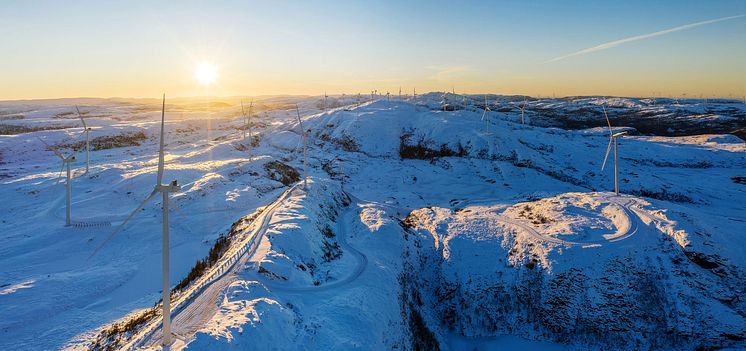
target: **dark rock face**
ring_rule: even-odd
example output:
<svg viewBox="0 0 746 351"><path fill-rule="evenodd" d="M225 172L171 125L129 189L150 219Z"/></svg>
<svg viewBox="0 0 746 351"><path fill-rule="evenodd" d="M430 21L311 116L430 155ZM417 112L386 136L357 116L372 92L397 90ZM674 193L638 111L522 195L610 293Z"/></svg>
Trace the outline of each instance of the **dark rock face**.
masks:
<svg viewBox="0 0 746 351"><path fill-rule="evenodd" d="M286 186L288 186L300 180L300 175L298 171L294 168L282 162L277 160L272 161L268 162L263 166L267 172L267 174L271 179L279 182Z"/></svg>

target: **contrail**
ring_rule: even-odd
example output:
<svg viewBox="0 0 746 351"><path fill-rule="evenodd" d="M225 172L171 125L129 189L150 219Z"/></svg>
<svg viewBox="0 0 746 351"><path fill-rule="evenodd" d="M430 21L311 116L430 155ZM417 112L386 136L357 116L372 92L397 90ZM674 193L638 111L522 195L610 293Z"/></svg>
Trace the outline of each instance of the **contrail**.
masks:
<svg viewBox="0 0 746 351"><path fill-rule="evenodd" d="M589 48L584 49L567 55L557 57L544 62L547 63L559 61L571 57L608 49L631 42L651 38L696 27L719 22L745 17L746 15L737 15L693 23L647 34L640 35L605 43Z"/></svg>

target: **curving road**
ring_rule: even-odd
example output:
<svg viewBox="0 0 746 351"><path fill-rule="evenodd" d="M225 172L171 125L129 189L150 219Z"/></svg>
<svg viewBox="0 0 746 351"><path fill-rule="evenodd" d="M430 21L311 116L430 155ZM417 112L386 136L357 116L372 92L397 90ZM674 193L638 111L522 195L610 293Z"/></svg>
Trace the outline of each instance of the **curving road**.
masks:
<svg viewBox="0 0 746 351"><path fill-rule="evenodd" d="M267 229L276 208L288 198L297 189L297 185L289 189L274 202L265 209L254 224L254 228L242 238L234 243L222 260L212 269L172 302L172 331L175 337L185 343L211 319L218 310L218 300L226 287L238 279L238 273L245 270L248 261L256 250ZM338 241L343 250L353 255L357 264L350 274L344 278L321 286L290 286L283 282L275 281L254 272L252 277L272 290L293 293L297 293L330 290L354 281L363 273L368 263L367 256L347 243L347 235L352 232L349 225L353 222L351 217L360 213L355 200L338 218L337 225ZM162 335L162 318L158 316L145 325L122 349L132 349L142 347L154 347L159 345Z"/></svg>
<svg viewBox="0 0 746 351"><path fill-rule="evenodd" d="M524 221L515 219L500 215L496 215L497 221L519 228L531 237L539 241L549 242L569 246L596 246L600 244L611 242L615 242L630 238L637 233L640 227L641 217L651 217L643 212L633 207L638 203L634 198L623 196L618 196L607 194L602 196L598 199L614 204L618 206L623 210L625 217L622 221L628 224L627 228L614 233L602 234L600 239L580 242L576 241L564 240L556 237L543 234L539 232ZM468 204L482 202L483 200L465 202Z"/></svg>
<svg viewBox="0 0 746 351"><path fill-rule="evenodd" d="M337 224L337 234L338 242L345 252L352 253L357 263L354 270L347 276L342 279L326 284L317 286L289 286L286 282L282 282L268 278L255 271L252 275L253 278L272 290L293 293L321 291L330 290L349 283L358 278L363 272L368 264L368 260L367 256L355 248L349 245L346 238L348 234L352 232L349 227L352 222L350 217L359 213L357 204L359 203L356 198L349 196L354 200L344 212L338 217Z"/></svg>

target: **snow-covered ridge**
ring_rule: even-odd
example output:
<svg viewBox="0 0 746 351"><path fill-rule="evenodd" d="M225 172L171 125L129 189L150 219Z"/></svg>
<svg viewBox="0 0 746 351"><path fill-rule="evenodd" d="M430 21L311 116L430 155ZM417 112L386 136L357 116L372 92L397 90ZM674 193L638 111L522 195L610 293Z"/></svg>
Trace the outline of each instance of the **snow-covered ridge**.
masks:
<svg viewBox="0 0 746 351"><path fill-rule="evenodd" d="M256 253L252 259L256 264L257 272L270 279L284 282L290 286L321 286L342 278L347 273L345 268L354 266L354 253L346 252L340 244L338 235L341 231L337 222L338 215L351 201L337 183L321 179L310 179L308 183L308 191L295 193L276 210Z"/></svg>
<svg viewBox="0 0 746 351"><path fill-rule="evenodd" d="M743 210L739 200L746 195L746 145L734 136L712 134L681 137L629 135L619 140L620 198L605 192L613 188L612 163L600 170L608 138L608 129L569 130L536 126L543 113L574 114L585 116L603 126L600 97L574 102L557 99L526 99L526 126L519 122L524 97L487 96L491 112L483 113L484 97L446 94L447 108L442 108L443 94L434 93L412 98L357 102L356 96L334 97L325 112L320 98L274 98L253 117L254 139L244 139L240 107L230 103L199 111L183 104L166 113L166 179L177 179L182 188L172 199L172 286L179 282L234 221L273 203L247 235L251 244L221 277L185 303L173 318L179 342L172 349L276 348L287 349L458 349L488 345L506 338L525 346L525 338L561 349L607 347L629 339L640 349L741 346L744 335L743 301ZM80 138L81 127L0 136L0 194L10 206L0 216L7 229L1 259L0 313L13 317L0 322L8 337L0 340L0 347L52 349L86 340L88 333L159 301L160 207L152 203L92 261L83 261L112 227L95 226L63 227L64 191L56 179L60 162L35 137L56 145L74 145ZM76 163L73 191L73 221L116 225L147 193L155 179L158 112L149 105L83 107L93 138L140 131L146 136L137 143L93 151L91 172L84 176ZM70 106L14 109L30 116L1 123L78 123L65 113ZM297 183L303 172L302 131L296 120L296 101L309 136L309 187L304 192ZM611 118L633 112L649 102L606 101ZM157 349L160 328L156 325L137 345ZM681 108L659 100L656 109L681 111L697 101L680 101ZM717 103L724 114L739 110L734 101ZM412 231L399 226L410 213ZM633 129L615 122L614 131ZM641 292L659 299L642 300Z"/></svg>
<svg viewBox="0 0 746 351"><path fill-rule="evenodd" d="M450 330L469 337L506 334L546 338L560 342L591 347L602 345L615 349L693 348L708 345L729 345L724 336L742 334L744 326L744 303L738 301L738 293L744 290L744 273L741 268L728 261L712 262L716 267L703 264L707 256L696 251L708 239L685 223L678 223L646 201L628 197L616 197L605 194L570 193L536 201L517 204L506 208L487 204L469 205L457 209L429 208L414 211L405 221L420 244L411 246L411 264L419 273L411 276L426 297L423 309L429 310L429 324L442 339Z"/></svg>

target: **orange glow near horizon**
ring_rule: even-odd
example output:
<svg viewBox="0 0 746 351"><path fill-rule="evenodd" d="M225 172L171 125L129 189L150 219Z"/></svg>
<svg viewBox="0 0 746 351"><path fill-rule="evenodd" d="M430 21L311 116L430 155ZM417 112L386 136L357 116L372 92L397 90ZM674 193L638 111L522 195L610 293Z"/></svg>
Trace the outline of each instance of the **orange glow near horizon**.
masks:
<svg viewBox="0 0 746 351"><path fill-rule="evenodd" d="M138 1L89 4L85 2L8 3L0 14L0 49L0 100L89 97L156 98L164 91L172 97L349 94L381 92L444 91L471 94L483 93L538 96L646 96L743 98L746 94L746 5L743 1L691 2L672 11L668 2L655 3L639 0L590 6L544 0L525 2L445 3L436 5L428 3L349 2L334 0L326 2L234 2L222 5L188 1L172 4ZM604 16L611 6L616 16Z"/></svg>

